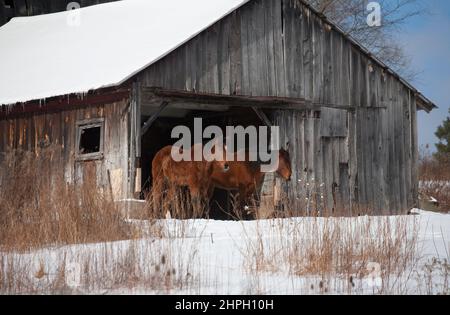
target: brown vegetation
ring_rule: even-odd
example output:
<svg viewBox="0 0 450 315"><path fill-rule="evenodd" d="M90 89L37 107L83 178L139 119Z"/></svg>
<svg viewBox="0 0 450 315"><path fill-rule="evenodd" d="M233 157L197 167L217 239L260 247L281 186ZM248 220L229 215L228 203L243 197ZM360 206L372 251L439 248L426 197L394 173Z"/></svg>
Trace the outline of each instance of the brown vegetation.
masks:
<svg viewBox="0 0 450 315"><path fill-rule="evenodd" d="M127 239L134 236L133 230L123 219L118 208L107 194L103 193L96 188L96 183L91 180L85 180L83 184L77 185L66 183L63 172L52 171L53 150L48 149L37 154L29 152L19 151L11 152L3 156L0 166L0 249L5 250L24 250L52 245L59 245L109 241Z"/></svg>
<svg viewBox="0 0 450 315"><path fill-rule="evenodd" d="M422 201L422 206L427 208L432 207L426 210L436 210L446 212L450 212L450 158L437 158L428 153L422 153L419 164L420 189L420 193ZM436 199L437 201L433 203L432 198Z"/></svg>

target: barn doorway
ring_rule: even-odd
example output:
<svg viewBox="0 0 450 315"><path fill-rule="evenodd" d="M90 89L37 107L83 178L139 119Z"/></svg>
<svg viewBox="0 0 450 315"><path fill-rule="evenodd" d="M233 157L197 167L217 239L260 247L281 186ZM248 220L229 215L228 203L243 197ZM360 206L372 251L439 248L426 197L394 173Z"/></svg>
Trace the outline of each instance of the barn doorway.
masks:
<svg viewBox="0 0 450 315"><path fill-rule="evenodd" d="M219 105L194 105L188 106L175 104L166 107L161 111L141 139L142 197L143 199L151 189L152 181L151 166L153 159L160 149L168 145L172 145L179 139L172 139L171 134L174 127L181 125L188 127L193 135L195 118L202 118L203 124L203 128L213 125L221 128L224 135L226 134L226 126L242 126L245 128L249 126L254 126L258 129L261 126L266 126L267 120L265 123L259 114L253 109L249 107L238 107ZM229 220L237 218L232 214L233 202L233 197L232 193L217 188L210 203L210 208L209 217L218 220ZM154 114L158 112L158 108L143 106L141 114L141 126L143 126ZM264 115L270 115L269 111L264 111Z"/></svg>

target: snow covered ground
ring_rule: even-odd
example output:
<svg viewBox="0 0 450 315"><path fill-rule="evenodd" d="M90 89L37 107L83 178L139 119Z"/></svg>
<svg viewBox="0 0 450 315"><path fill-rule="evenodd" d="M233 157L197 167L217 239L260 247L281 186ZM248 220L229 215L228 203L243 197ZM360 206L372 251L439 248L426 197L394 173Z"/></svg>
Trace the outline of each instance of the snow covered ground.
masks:
<svg viewBox="0 0 450 315"><path fill-rule="evenodd" d="M415 215L373 218L368 217L333 219L302 218L248 222L230 222L199 220L182 221L172 220L161 221L151 224L145 221L133 221L146 235L136 240L99 244L80 245L48 248L27 253L2 253L0 257L0 293L62 293L85 294L303 294L436 294L449 293L448 282L450 239L450 215L414 210Z"/></svg>

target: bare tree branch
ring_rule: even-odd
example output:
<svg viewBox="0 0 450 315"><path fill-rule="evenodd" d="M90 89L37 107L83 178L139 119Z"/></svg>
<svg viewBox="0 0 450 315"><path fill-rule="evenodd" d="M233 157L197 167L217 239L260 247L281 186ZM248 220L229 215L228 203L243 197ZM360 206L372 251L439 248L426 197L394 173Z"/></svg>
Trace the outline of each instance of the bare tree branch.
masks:
<svg viewBox="0 0 450 315"><path fill-rule="evenodd" d="M346 33L357 40L376 56L393 69L409 80L415 79L418 73L412 69L410 60L403 48L398 43L396 36L401 30L405 22L418 15L422 15L426 12L424 3L419 0L377 0L382 8L382 25L379 27L370 27L367 23L367 17L369 13L367 9L368 0L306 0L315 8L341 27Z"/></svg>

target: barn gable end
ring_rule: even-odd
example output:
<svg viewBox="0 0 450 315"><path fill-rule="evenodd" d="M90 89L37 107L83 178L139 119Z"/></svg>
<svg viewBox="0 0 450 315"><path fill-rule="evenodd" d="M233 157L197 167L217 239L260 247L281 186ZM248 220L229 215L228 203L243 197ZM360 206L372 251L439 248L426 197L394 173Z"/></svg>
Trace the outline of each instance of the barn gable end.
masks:
<svg viewBox="0 0 450 315"><path fill-rule="evenodd" d="M154 86L187 91L230 95L271 96L303 98L318 105L319 115L313 112L278 111L273 114L273 121L280 125L283 136L281 143L290 143L294 162L296 166L296 181L289 186L290 193L297 198L306 183L324 186L323 191L329 208L338 208L340 204L375 207L379 213L404 211L416 205L418 196L417 175L418 146L417 141L417 103L424 104L423 98L390 70L367 53L328 22L299 0L266 1L256 0L244 5L138 75L139 84L150 87ZM321 104L354 108L340 110L321 107Z"/></svg>

